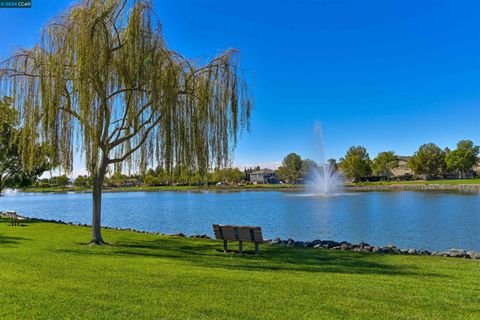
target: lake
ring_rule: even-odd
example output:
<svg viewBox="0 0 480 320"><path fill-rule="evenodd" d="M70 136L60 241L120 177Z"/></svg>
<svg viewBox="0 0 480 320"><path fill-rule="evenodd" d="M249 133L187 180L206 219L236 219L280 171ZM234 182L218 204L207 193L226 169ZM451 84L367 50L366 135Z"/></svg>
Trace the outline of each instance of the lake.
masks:
<svg viewBox="0 0 480 320"><path fill-rule="evenodd" d="M165 233L206 234L212 236L212 223L262 226L266 238L278 237L299 240L311 240L315 239L356 242L364 241L374 245L394 244L402 248L411 248L431 250L445 250L451 248L461 248L469 250L480 250L480 194L433 192L371 192L349 193L326 197L309 196L298 192L260 191L220 192L142 192L104 193L102 225ZM0 210L15 210L19 213L31 217L60 220L77 223L91 223L91 195L83 193L62 194L20 193L8 193L0 198Z"/></svg>

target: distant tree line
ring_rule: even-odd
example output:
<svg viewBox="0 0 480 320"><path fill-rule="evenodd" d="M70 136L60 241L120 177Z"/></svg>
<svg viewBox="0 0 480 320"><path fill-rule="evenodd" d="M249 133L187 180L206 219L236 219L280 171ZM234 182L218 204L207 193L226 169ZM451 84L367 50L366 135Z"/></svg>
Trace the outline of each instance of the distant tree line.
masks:
<svg viewBox="0 0 480 320"><path fill-rule="evenodd" d="M422 144L412 157L409 158L407 165L415 175L423 175L429 178L439 178L448 175L455 175L461 178L471 177L475 175L473 168L479 161L479 157L480 147L475 145L471 140L462 140L458 142L455 150L451 150L447 148L442 149L433 143ZM352 146L348 150L345 156L340 159L339 167L345 176L355 181L371 176L376 176L388 179L392 178L394 170L399 167L399 157L392 151L381 152L372 161L365 147L361 146Z"/></svg>
<svg viewBox="0 0 480 320"><path fill-rule="evenodd" d="M231 167L217 169L204 173L193 171L181 166L174 167L171 173L159 166L147 170L141 174L126 175L121 173L114 173L106 177L104 184L107 187L140 186L147 186L151 187L173 185L209 185L221 183L227 185L232 185L249 182L249 176L252 172L260 170L259 166L242 170ZM463 140L458 142L455 150L443 149L432 143L423 144L408 160L407 165L415 175L430 178L439 178L452 175L462 178L473 177L475 173L472 168L479 162L480 147L469 140ZM328 159L327 164L333 172L340 170L344 176L355 181L372 178L390 180L395 176L394 172L399 166L399 156L393 151L381 152L372 160L364 146L351 146L340 160ZM276 171L278 177L282 182L294 184L303 182L312 169L316 169L319 165L309 158L303 159L297 153L290 153L283 159L282 164ZM92 188L92 178L87 176L78 176L72 183L66 175L45 179L35 180L35 186L40 187L62 187L72 184L76 187L83 188Z"/></svg>
<svg viewBox="0 0 480 320"><path fill-rule="evenodd" d="M148 170L142 174L136 174L128 175L118 172L112 174L106 177L104 183L105 187L145 186L151 187L160 186L182 185L186 186L219 184L234 185L247 181L248 172L243 172L237 168L219 168L203 174L198 171L189 171L180 167L175 167L172 173L169 173L159 165L157 168ZM79 175L72 182L66 175L60 175L49 178L39 179L34 185L41 188L56 187L64 187L72 185L78 188L90 188L94 185L91 177L86 175Z"/></svg>
<svg viewBox="0 0 480 320"><path fill-rule="evenodd" d="M471 140L462 140L457 143L455 151L447 148L442 149L433 143L422 144L417 151L407 160L407 165L416 176L422 176L433 179L448 176L455 176L461 178L466 178L475 176L474 166L479 162L480 147L475 145ZM327 163L333 171L341 170L344 176L355 181L371 178L389 180L394 177L395 169L399 168L400 157L393 151L387 151L381 152L372 160L364 146L352 146L347 151L344 157L340 158L338 164L335 159L328 159ZM283 159L282 164L277 171L278 178L287 183L296 183L300 182L307 177L312 168L317 168L317 163L309 159L302 159L301 156L295 153L290 153Z"/></svg>
<svg viewBox="0 0 480 320"><path fill-rule="evenodd" d="M154 170L150 168L142 178L143 184L147 186L178 185L205 185L219 183L229 184L231 185L239 183L246 180L246 174L237 168L230 167L226 168L218 168L206 173L196 170L189 170L181 166L177 166L174 168L172 173L169 173L161 167L159 166Z"/></svg>

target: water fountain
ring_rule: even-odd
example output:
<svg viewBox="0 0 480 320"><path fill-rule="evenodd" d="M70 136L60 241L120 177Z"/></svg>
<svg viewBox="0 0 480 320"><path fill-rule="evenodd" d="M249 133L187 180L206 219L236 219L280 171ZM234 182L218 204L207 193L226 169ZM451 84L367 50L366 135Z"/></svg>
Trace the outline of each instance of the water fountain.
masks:
<svg viewBox="0 0 480 320"><path fill-rule="evenodd" d="M342 192L343 184L343 178L338 174L337 170L325 161L325 155L323 137L322 131L320 123L316 123L314 130L315 137L319 139L320 150L320 161L317 167L311 167L307 180L307 189L309 194L314 195L334 195Z"/></svg>
<svg viewBox="0 0 480 320"><path fill-rule="evenodd" d="M343 180L333 168L327 163L322 163L316 168L311 168L307 181L307 189L309 194L316 195L333 195L338 194L342 192L343 184Z"/></svg>

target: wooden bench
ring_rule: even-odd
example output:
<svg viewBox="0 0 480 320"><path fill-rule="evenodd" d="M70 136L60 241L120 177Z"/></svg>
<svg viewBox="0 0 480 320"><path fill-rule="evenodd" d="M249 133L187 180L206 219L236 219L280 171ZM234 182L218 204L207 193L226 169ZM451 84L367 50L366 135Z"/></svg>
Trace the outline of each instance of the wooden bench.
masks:
<svg viewBox="0 0 480 320"><path fill-rule="evenodd" d="M16 212L17 211L8 211L6 212L7 218L11 219L11 225L14 226L19 226L20 224L19 217Z"/></svg>
<svg viewBox="0 0 480 320"><path fill-rule="evenodd" d="M216 239L224 241L224 252L228 252L228 245L227 241L239 241L239 253L242 254L243 252L243 242L253 242L255 245L255 254L258 255L259 253L259 244L265 242L263 238L261 227L244 226L222 225L217 224L213 224L213 228Z"/></svg>

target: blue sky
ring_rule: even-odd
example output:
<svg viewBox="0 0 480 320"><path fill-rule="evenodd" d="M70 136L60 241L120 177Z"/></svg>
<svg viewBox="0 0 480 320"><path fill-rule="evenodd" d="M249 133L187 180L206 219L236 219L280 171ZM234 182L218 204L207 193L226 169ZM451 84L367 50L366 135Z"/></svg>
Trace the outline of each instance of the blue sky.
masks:
<svg viewBox="0 0 480 320"><path fill-rule="evenodd" d="M470 139L480 145L480 3L473 1L359 1L350 0L287 1L155 0L155 9L163 24L164 35L170 47L191 58L209 58L226 48L237 47L241 52L241 61L246 74L255 79L256 108L253 113L251 133L244 133L235 152L234 164L241 166L259 164L270 166L277 165L288 152L296 152L303 156L318 159L318 145L313 135L315 122L322 122L325 140L326 156L338 158L352 145L364 145L373 158L379 151L393 150L402 155L412 154L422 143L433 142L442 147L454 147L459 139ZM52 17L67 7L69 1L50 1L33 0L33 9L0 9L0 57L4 58L16 46L31 46L40 33L40 28Z"/></svg>

